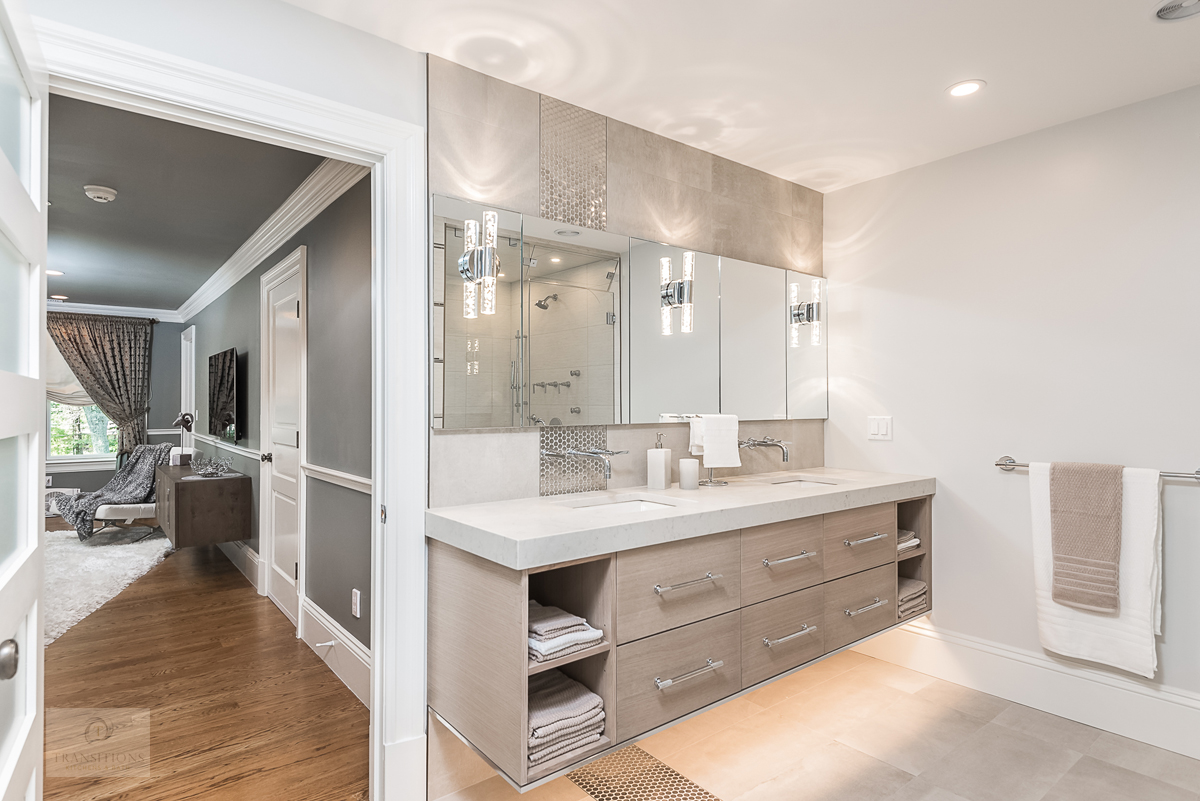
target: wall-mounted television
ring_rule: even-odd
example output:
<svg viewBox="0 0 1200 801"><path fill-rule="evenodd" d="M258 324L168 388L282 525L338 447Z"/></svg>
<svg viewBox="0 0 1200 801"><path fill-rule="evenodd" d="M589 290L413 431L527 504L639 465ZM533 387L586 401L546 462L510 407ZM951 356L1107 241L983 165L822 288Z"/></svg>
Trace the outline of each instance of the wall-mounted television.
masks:
<svg viewBox="0 0 1200 801"><path fill-rule="evenodd" d="M235 443L239 438L238 431L237 352L235 347L212 355L209 360L208 384L209 388L209 434L224 440Z"/></svg>

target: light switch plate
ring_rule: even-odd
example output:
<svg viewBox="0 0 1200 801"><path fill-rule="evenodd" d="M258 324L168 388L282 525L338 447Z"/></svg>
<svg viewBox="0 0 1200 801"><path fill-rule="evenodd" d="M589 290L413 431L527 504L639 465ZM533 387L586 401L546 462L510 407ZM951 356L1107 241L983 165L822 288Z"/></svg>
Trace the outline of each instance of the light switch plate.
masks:
<svg viewBox="0 0 1200 801"><path fill-rule="evenodd" d="M868 440L892 440L892 417L888 416L872 416L868 418Z"/></svg>
<svg viewBox="0 0 1200 801"><path fill-rule="evenodd" d="M352 589L352 615L356 618L361 618L360 609L360 591L357 589Z"/></svg>
<svg viewBox="0 0 1200 801"><path fill-rule="evenodd" d="M47 475L45 482L45 486L48 488L52 487L53 476Z"/></svg>

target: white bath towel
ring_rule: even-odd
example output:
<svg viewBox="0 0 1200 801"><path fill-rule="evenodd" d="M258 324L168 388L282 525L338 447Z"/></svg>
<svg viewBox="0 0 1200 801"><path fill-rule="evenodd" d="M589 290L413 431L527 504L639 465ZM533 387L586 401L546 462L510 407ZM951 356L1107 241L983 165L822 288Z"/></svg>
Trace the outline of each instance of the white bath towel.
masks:
<svg viewBox="0 0 1200 801"><path fill-rule="evenodd" d="M703 468L725 468L741 466L738 438L738 419L736 415L713 414L691 419L690 451L694 455L703 457Z"/></svg>
<svg viewBox="0 0 1200 801"><path fill-rule="evenodd" d="M1048 650L1064 656L1105 664L1152 679L1157 669L1156 635L1161 633L1161 567L1162 545L1161 481L1158 470L1125 468L1123 472L1122 531L1120 554L1120 610L1117 614L1093 612L1066 606L1053 602L1053 559L1050 516L1050 463L1031 463L1029 468L1036 600L1041 645Z"/></svg>
<svg viewBox="0 0 1200 801"><path fill-rule="evenodd" d="M540 641L534 638L528 638L529 651L540 654L544 657L555 655L559 652L580 644L590 644L600 642L603 637L603 631L588 626L586 630L568 633L546 641Z"/></svg>

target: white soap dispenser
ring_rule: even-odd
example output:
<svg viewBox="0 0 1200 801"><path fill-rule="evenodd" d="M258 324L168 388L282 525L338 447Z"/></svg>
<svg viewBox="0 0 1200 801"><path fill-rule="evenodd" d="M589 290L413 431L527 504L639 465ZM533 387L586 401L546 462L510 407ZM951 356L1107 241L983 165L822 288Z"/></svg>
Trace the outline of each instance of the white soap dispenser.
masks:
<svg viewBox="0 0 1200 801"><path fill-rule="evenodd" d="M672 463L671 458L671 449L665 449L662 445L663 433L658 433L656 446L647 452L647 463L648 489L670 489L672 485L671 476Z"/></svg>

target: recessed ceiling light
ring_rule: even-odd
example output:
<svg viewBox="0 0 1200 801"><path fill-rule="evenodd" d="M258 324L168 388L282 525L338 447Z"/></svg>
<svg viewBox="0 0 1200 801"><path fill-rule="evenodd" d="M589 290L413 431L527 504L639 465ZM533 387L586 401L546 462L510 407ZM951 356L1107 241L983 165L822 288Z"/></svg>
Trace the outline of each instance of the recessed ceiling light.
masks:
<svg viewBox="0 0 1200 801"><path fill-rule="evenodd" d="M553 257L549 260L553 263L559 263L561 262L561 258L555 257Z"/></svg>
<svg viewBox="0 0 1200 801"><path fill-rule="evenodd" d="M61 271L48 269L45 271L47 276L62 276L65 274Z"/></svg>
<svg viewBox="0 0 1200 801"><path fill-rule="evenodd" d="M68 296L62 295L51 295L50 298L54 300L64 301L68 299Z"/></svg>
<svg viewBox="0 0 1200 801"><path fill-rule="evenodd" d="M503 277L506 275L503 273L498 273L498 277Z"/></svg>
<svg viewBox="0 0 1200 801"><path fill-rule="evenodd" d="M956 97L961 97L973 94L977 92L986 86L986 82L978 79L973 79L960 82L953 85L947 89L948 93Z"/></svg>
<svg viewBox="0 0 1200 801"><path fill-rule="evenodd" d="M1160 21L1174 21L1188 18L1200 14L1200 0L1171 0L1157 8L1156 16Z"/></svg>
<svg viewBox="0 0 1200 801"><path fill-rule="evenodd" d="M559 229L555 231L555 234L561 237L574 237L580 235L580 231L576 230L568 229Z"/></svg>
<svg viewBox="0 0 1200 801"><path fill-rule="evenodd" d="M86 196L99 203L108 203L114 201L117 196L117 191L111 188L97 185L84 185L84 191Z"/></svg>

